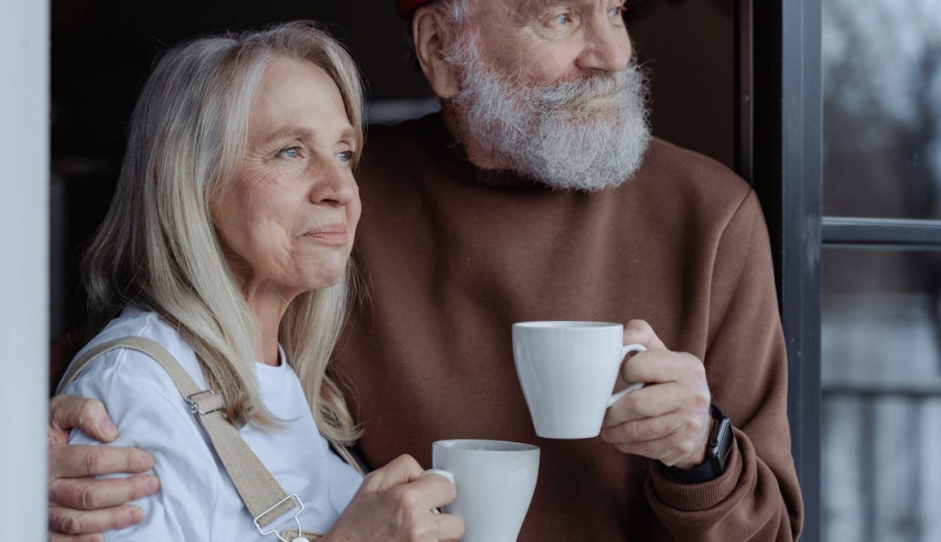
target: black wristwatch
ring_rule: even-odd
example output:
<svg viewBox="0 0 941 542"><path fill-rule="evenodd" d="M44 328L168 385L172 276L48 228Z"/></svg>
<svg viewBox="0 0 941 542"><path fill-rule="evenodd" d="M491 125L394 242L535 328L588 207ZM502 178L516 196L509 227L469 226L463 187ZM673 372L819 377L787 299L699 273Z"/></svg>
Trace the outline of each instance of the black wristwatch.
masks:
<svg viewBox="0 0 941 542"><path fill-rule="evenodd" d="M691 469L683 469L675 467L667 467L667 472L671 478L684 483L700 483L714 479L724 472L731 450L734 437L730 421L715 405L710 405L710 411L713 421L708 442L705 461L700 465Z"/></svg>

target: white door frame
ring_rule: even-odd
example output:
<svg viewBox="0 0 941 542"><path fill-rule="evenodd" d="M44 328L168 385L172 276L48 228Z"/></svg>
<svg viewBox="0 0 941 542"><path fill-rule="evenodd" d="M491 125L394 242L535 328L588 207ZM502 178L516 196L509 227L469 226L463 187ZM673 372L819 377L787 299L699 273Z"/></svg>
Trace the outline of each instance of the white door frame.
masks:
<svg viewBox="0 0 941 542"><path fill-rule="evenodd" d="M47 528L46 509L46 429L48 413L49 315L49 8L47 0L0 0L0 257L0 414L0 540L45 540Z"/></svg>

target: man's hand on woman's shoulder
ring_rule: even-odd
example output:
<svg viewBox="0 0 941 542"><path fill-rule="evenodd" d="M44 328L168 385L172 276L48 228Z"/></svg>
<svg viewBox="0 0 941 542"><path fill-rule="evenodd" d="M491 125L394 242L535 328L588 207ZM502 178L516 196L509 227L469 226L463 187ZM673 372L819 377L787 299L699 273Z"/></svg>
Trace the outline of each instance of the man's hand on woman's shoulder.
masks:
<svg viewBox="0 0 941 542"><path fill-rule="evenodd" d="M77 428L103 443L112 442L118 435L118 431L99 401L64 395L53 397L50 403L50 420L48 430L49 475L49 542L101 540L100 533L138 523L143 519L141 509L126 503L157 492L160 484L153 474L141 474L153 468L153 458L140 449L103 446L72 446L68 445L70 429ZM125 478L98 479L94 477L109 474L130 474Z"/></svg>

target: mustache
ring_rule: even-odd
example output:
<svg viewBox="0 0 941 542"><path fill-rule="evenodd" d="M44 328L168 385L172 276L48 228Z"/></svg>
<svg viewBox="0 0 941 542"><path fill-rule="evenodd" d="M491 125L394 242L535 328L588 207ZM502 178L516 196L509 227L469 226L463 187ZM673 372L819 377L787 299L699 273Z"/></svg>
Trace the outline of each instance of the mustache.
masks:
<svg viewBox="0 0 941 542"><path fill-rule="evenodd" d="M595 100L614 97L643 85L643 77L637 66L633 64L618 72L610 73L602 72L583 78L563 81L541 88L533 89L535 101L539 103L542 108L555 109L567 109L590 105Z"/></svg>

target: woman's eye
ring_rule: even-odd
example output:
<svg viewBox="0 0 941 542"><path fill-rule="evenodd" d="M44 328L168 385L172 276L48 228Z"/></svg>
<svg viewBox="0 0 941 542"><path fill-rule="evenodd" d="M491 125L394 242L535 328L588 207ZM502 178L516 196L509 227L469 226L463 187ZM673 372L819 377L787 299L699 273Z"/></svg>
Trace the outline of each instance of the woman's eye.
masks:
<svg viewBox="0 0 941 542"><path fill-rule="evenodd" d="M289 147L282 150L278 152L278 156L284 158L295 159L300 157L300 151L299 147Z"/></svg>
<svg viewBox="0 0 941 542"><path fill-rule="evenodd" d="M567 13L563 13L565 14L560 14L555 16L553 20L554 24L562 26L567 25L574 23L574 19L571 14Z"/></svg>
<svg viewBox="0 0 941 542"><path fill-rule="evenodd" d="M355 156L355 152L351 150L349 151L344 151L337 154L337 158L342 162L351 162Z"/></svg>

